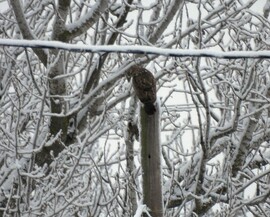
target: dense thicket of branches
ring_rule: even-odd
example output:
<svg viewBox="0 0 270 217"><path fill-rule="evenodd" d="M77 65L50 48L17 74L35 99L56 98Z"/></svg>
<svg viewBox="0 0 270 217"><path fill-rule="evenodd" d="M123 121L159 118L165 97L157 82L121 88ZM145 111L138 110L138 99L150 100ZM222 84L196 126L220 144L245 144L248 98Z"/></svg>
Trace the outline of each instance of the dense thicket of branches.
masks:
<svg viewBox="0 0 270 217"><path fill-rule="evenodd" d="M127 69L136 62L143 65L155 74L161 107L161 126L163 167L163 189L165 216L243 216L249 213L255 216L270 216L269 141L269 106L270 92L269 59L238 59L194 58L187 57L177 58L163 56L103 53L77 53L59 50L19 48L2 46L0 53L0 216L133 216L141 203L141 176L139 148L136 141L138 118L138 101L124 75ZM54 40L73 44L112 45L144 45L175 49L213 49L225 51L239 50L244 51L269 49L270 24L268 20L270 4L254 0L241 1L233 0L157 0L153 1L129 0L100 0L94 1L60 0L56 1L22 0L2 1L9 7L0 14L0 38Z"/></svg>

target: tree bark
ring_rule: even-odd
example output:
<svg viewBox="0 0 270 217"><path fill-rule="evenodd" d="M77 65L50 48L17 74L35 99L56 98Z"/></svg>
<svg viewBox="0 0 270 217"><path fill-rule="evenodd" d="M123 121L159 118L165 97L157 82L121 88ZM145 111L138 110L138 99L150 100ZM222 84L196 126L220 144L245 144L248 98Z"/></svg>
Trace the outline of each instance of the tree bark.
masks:
<svg viewBox="0 0 270 217"><path fill-rule="evenodd" d="M159 108L157 105L157 111L152 115L147 115L143 107L140 108L140 122L141 126L140 131L141 153L142 168L143 190L143 202L150 209L150 213L152 217L162 217L163 215L162 185L161 166L160 127L159 129L160 122L159 117Z"/></svg>

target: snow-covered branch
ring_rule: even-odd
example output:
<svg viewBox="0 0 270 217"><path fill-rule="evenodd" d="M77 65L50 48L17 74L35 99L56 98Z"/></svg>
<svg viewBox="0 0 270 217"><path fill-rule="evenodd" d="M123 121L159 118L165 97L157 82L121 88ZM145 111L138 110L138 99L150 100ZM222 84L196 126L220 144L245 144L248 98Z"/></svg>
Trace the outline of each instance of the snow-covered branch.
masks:
<svg viewBox="0 0 270 217"><path fill-rule="evenodd" d="M30 40L32 40L36 38L29 26L25 18L21 2L19 1L10 1L10 3L13 9L15 16L17 20L17 23L23 36L23 38ZM47 55L43 50L39 49L34 49L34 51L36 54L40 59L45 66L47 63Z"/></svg>

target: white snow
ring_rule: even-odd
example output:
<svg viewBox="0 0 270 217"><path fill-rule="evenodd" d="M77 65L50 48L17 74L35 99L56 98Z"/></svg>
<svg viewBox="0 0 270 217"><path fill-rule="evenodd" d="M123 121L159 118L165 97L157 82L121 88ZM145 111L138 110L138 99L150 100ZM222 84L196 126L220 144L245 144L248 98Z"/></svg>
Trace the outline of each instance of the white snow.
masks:
<svg viewBox="0 0 270 217"><path fill-rule="evenodd" d="M208 49L175 49L155 47L134 45L92 45L74 44L70 44L57 41L30 40L6 39L0 39L0 45L5 46L23 47L38 48L42 48L59 49L71 51L76 52L82 52L101 53L105 52L118 53L132 53L147 54L168 56L187 57L210 57L230 59L241 58L270 58L270 51L266 50L258 51L228 51L226 52Z"/></svg>
<svg viewBox="0 0 270 217"><path fill-rule="evenodd" d="M134 217L141 217L143 213L145 213L149 216L151 216L147 211L147 206L144 204L140 204L137 209L135 214Z"/></svg>

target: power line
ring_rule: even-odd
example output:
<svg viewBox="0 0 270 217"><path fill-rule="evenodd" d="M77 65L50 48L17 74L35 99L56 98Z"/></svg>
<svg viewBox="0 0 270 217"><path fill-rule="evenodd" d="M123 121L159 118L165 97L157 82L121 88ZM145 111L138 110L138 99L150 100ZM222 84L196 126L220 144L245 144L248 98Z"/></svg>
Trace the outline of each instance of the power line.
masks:
<svg viewBox="0 0 270 217"><path fill-rule="evenodd" d="M88 45L70 44L57 41L28 40L6 39L0 39L0 45L5 46L31 48L52 49L56 49L77 52L103 53L130 53L137 54L154 55L176 57L207 57L227 59L252 58L259 58L257 59L266 58L270 58L270 51L230 51L226 52L207 49L190 49L186 50L182 49L164 48L145 46L133 45Z"/></svg>

